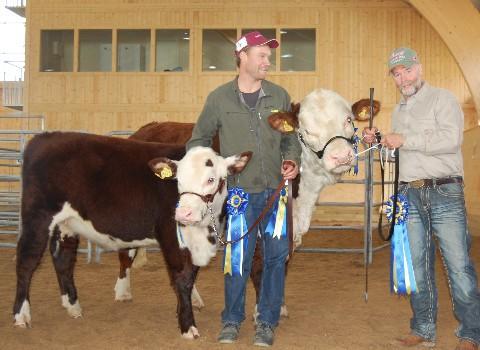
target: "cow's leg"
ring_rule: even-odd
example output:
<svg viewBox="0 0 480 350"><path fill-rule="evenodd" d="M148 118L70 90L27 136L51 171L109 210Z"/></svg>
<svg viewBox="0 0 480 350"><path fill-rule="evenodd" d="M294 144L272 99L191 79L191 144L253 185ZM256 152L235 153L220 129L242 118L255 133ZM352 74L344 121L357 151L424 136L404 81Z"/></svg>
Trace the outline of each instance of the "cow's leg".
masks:
<svg viewBox="0 0 480 350"><path fill-rule="evenodd" d="M196 288L195 284L193 284L191 295L191 298L192 306L198 309L198 310L202 309L205 305L197 289ZM194 271L193 269L194 277L193 275L194 281L195 281L197 277L199 269L199 268L194 266Z"/></svg>
<svg viewBox="0 0 480 350"><path fill-rule="evenodd" d="M119 250L118 254L120 265L120 270L114 290L115 290L115 301L128 301L132 300L131 288L130 281L130 273L133 262L135 258L136 253L137 249L131 249L127 250Z"/></svg>
<svg viewBox="0 0 480 350"><path fill-rule="evenodd" d="M187 339L194 339L200 336L197 328L195 322L192 308L191 297L196 275L198 271L199 267L187 263L182 271L177 272L172 275L178 301L177 310L179 325L183 337Z"/></svg>
<svg viewBox="0 0 480 350"><path fill-rule="evenodd" d="M25 328L31 326L30 299L29 292L32 276L40 262L46 247L48 240L48 223L35 222L36 226L34 229L32 225L26 225L27 220L24 215L24 223L21 236L17 244L16 267L17 280L16 295L13 308L14 320L14 325L20 327Z"/></svg>
<svg viewBox="0 0 480 350"><path fill-rule="evenodd" d="M250 275L251 280L254 286L256 297L256 302L254 311L253 316L254 323L256 324L256 320L258 315L257 306L259 302L261 283L262 274L263 270L263 257L261 240L257 239L255 250L253 258L252 267Z"/></svg>
<svg viewBox="0 0 480 350"><path fill-rule="evenodd" d="M79 240L77 236L65 236L61 239L59 229L56 227L50 241L50 251L55 269L60 289L62 306L66 308L69 315L74 318L78 318L82 316L82 310L78 298L77 291L74 284L74 269L76 261L77 251Z"/></svg>

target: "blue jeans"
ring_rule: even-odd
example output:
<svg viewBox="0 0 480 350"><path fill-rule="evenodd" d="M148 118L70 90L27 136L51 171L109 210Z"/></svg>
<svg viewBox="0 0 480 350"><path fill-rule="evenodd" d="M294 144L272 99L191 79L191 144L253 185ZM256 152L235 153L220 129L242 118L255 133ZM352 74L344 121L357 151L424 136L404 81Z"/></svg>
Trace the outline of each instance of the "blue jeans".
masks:
<svg viewBox="0 0 480 350"><path fill-rule="evenodd" d="M250 274L257 236L257 232L262 241L263 261L263 270L261 282L261 287L258 308L259 315L257 319L260 322L265 323L273 327L277 326L280 316L280 309L283 301L285 280L285 265L288 254L289 244L287 236L280 239L273 238L269 235L264 234L266 225L271 214L271 209L260 224L258 230L254 229L248 236L248 248L244 253L243 271L241 276L227 274L224 279L225 295L225 307L222 313L222 323L229 323L240 324L245 318L245 303L246 285ZM273 193L274 189L268 189L263 192L249 194L249 200L246 212L246 218L247 226L250 227L260 215L267 203L268 199Z"/></svg>
<svg viewBox="0 0 480 350"><path fill-rule="evenodd" d="M460 323L455 334L460 338L480 343L480 296L475 269L469 255L471 240L467 227L463 185L456 183L450 183L432 187L412 188L407 185L400 185L399 192L407 193L409 206L408 234L410 242L414 272L417 284L418 290L410 299L413 315L410 324L412 332L422 337L433 341L436 337L436 326L438 297L435 281L435 250L434 235L438 244L447 275L455 316Z"/></svg>

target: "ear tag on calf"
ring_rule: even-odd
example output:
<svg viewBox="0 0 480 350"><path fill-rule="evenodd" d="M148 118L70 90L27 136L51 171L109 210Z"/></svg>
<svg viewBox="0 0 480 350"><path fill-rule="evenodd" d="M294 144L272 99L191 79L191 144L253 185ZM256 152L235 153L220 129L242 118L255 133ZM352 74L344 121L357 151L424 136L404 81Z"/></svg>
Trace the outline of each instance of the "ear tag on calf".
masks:
<svg viewBox="0 0 480 350"><path fill-rule="evenodd" d="M173 174L173 173L170 167L168 166L164 166L159 173L157 172L155 172L155 175L160 178L162 179L171 178Z"/></svg>
<svg viewBox="0 0 480 350"><path fill-rule="evenodd" d="M411 255L407 229L408 211L408 204L407 197L402 194L398 194L397 199L397 208L395 218L393 218L393 207L394 195L387 201L386 214L389 221L395 220L394 231L391 241L391 268L390 273L391 287L391 291L401 295L409 295L416 292L417 290Z"/></svg>
<svg viewBox="0 0 480 350"><path fill-rule="evenodd" d="M283 128L284 131L287 132L292 132L294 129L285 119L282 124Z"/></svg>
<svg viewBox="0 0 480 350"><path fill-rule="evenodd" d="M234 241L239 239L248 229L245 217L245 213L248 203L248 193L246 193L239 187L235 187L228 190L228 195L226 207L228 217L227 222L227 241ZM248 236L245 236L244 238L234 243L228 243L225 248L224 274L237 275L242 275L243 271L243 263L244 253L247 249L248 245Z"/></svg>

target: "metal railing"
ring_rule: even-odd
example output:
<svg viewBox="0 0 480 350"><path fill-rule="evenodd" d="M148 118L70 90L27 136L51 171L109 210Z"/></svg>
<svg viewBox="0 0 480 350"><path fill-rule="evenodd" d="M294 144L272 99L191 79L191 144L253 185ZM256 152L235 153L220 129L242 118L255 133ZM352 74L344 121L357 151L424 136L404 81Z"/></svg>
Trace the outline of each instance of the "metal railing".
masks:
<svg viewBox="0 0 480 350"><path fill-rule="evenodd" d="M6 107L16 107L24 105L24 81L4 81L0 83L2 87L2 105Z"/></svg>

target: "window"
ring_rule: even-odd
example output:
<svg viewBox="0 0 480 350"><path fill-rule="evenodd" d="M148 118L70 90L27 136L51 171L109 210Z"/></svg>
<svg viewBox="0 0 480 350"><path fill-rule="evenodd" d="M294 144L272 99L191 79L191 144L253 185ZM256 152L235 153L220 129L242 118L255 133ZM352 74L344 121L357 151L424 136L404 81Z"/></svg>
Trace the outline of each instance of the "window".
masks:
<svg viewBox="0 0 480 350"><path fill-rule="evenodd" d="M156 71L164 71L168 72L185 71L189 71L189 54L190 32L188 29L161 29L156 31Z"/></svg>
<svg viewBox="0 0 480 350"><path fill-rule="evenodd" d="M280 47L281 51L281 71L315 71L315 50L316 44L315 29L289 29L280 29L281 39Z"/></svg>
<svg viewBox="0 0 480 350"><path fill-rule="evenodd" d="M202 71L235 71L236 67L234 55L235 47L235 43L237 39L237 33L236 29L203 29L202 56Z"/></svg>
<svg viewBox="0 0 480 350"><path fill-rule="evenodd" d="M144 72L149 70L150 52L150 30L143 30L118 30L117 35L117 71L121 72L125 72L129 71L134 72Z"/></svg>
<svg viewBox="0 0 480 350"><path fill-rule="evenodd" d="M262 35L268 39L271 39L276 38L276 30L274 29L242 29L241 34L242 36L249 32L255 31L259 31ZM270 61L271 65L270 67L270 71L275 71L276 69L276 55L275 50L277 49L271 49L272 54L270 57Z"/></svg>
<svg viewBox="0 0 480 350"><path fill-rule="evenodd" d="M83 72L108 71L112 70L112 30L94 30L86 29L79 31L79 71Z"/></svg>
<svg viewBox="0 0 480 350"><path fill-rule="evenodd" d="M74 35L73 30L41 30L41 43L40 66L40 71L49 72L69 72L73 71L73 41Z"/></svg>

